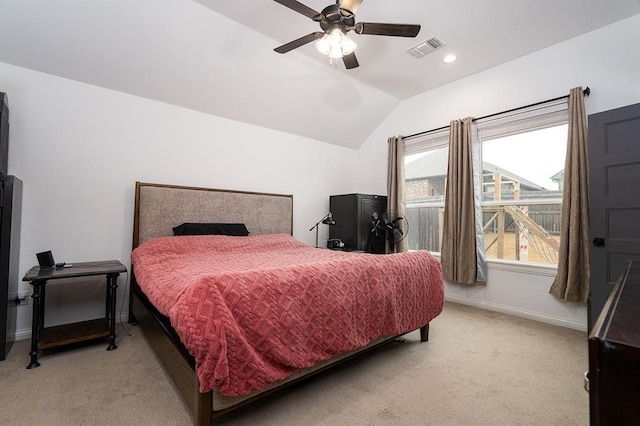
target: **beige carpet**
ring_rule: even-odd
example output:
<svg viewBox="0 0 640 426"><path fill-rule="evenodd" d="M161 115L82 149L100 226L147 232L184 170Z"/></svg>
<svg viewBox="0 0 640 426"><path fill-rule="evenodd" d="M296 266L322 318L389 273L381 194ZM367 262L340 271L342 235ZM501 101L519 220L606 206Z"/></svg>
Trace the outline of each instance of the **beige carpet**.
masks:
<svg viewBox="0 0 640 426"><path fill-rule="evenodd" d="M407 335L405 343L393 343L327 374L289 389L265 402L224 418L219 423L225 425L569 425L588 425L588 395L583 388L583 375L588 365L586 333L557 327L465 306L448 303L443 314L432 322L429 343L420 343L416 332ZM108 353L104 342L41 354L41 367L27 371L29 341L20 341L14 345L6 361L0 362L0 425L191 425L190 416L158 364L139 329L125 324L130 336L118 325L117 350Z"/></svg>

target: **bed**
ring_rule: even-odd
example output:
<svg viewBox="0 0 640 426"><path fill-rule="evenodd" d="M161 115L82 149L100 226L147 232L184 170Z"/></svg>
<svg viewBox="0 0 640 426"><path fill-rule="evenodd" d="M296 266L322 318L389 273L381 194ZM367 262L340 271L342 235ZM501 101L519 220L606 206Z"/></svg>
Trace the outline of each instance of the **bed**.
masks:
<svg viewBox="0 0 640 426"><path fill-rule="evenodd" d="M139 324L156 355L187 404L197 425L211 424L219 417L408 332L419 329L422 342L428 340L429 322L443 310L443 284L439 262L427 252L381 255L342 252L309 247L293 238L293 197L289 195L213 189L136 182L133 238L130 322ZM185 226L215 226L214 235L193 235L211 233L192 230L181 236L173 236ZM250 234L228 230L240 226Z"/></svg>

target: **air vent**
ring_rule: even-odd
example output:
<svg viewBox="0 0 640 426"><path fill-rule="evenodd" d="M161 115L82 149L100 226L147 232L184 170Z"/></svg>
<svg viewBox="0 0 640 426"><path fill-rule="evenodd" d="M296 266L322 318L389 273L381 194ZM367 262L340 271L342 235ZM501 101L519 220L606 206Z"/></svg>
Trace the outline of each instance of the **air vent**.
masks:
<svg viewBox="0 0 640 426"><path fill-rule="evenodd" d="M444 42L436 37L432 37L415 45L406 50L408 53L417 58L421 58L430 53L446 45Z"/></svg>

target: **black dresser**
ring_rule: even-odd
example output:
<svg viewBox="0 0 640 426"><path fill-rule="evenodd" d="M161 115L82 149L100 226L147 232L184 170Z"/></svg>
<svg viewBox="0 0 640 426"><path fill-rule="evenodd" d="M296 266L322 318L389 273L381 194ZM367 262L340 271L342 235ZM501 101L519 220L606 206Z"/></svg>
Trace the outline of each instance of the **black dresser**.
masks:
<svg viewBox="0 0 640 426"><path fill-rule="evenodd" d="M5 175L0 175L0 361L5 360L15 340L18 304L17 306L18 291L20 279L19 274L19 254L22 190L22 181L15 176Z"/></svg>
<svg viewBox="0 0 640 426"><path fill-rule="evenodd" d="M640 261L629 261L614 288L594 326L589 338L589 369L590 415L591 425L640 425Z"/></svg>

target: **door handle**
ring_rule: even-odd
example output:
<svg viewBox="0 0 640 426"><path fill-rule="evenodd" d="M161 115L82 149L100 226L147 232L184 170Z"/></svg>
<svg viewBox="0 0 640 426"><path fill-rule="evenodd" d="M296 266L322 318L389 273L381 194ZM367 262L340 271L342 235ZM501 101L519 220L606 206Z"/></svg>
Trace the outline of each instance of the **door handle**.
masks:
<svg viewBox="0 0 640 426"><path fill-rule="evenodd" d="M598 247L602 247L605 246L605 239L603 238L593 238L592 242L594 246Z"/></svg>

